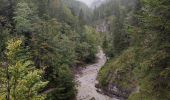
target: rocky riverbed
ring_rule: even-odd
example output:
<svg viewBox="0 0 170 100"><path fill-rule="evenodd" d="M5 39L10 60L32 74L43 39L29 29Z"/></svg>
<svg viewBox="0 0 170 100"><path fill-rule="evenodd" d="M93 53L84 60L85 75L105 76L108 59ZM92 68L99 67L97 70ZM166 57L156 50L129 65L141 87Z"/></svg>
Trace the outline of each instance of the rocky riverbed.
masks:
<svg viewBox="0 0 170 100"><path fill-rule="evenodd" d="M98 83L97 79L96 81L97 75L100 69L106 62L106 57L102 50L101 49L97 55L96 55L98 59L96 63L94 64L88 65L83 69L82 69L81 73L77 74L76 75L76 81L78 85L77 86L78 93L77 94L77 100L117 100L119 99L109 97L109 96L103 94L100 92L99 94L99 90L97 93L97 88L95 86L96 83Z"/></svg>

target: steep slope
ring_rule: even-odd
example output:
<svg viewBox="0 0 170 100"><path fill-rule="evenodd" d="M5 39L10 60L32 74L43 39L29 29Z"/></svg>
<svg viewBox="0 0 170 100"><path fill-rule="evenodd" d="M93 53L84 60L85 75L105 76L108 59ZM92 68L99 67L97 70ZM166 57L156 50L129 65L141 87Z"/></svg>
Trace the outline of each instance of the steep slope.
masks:
<svg viewBox="0 0 170 100"><path fill-rule="evenodd" d="M80 12L82 11L84 15L84 17L86 21L90 20L90 19L92 16L92 12L91 8L90 8L84 3L79 1L73 0L62 0L62 2L68 6L76 16L79 16Z"/></svg>
<svg viewBox="0 0 170 100"><path fill-rule="evenodd" d="M135 66L134 65L134 53L133 49L129 48L131 46L131 42L132 40L130 34L128 33L127 26L125 25L130 24L130 22L131 18L128 17L132 15L133 10L132 9L135 5L133 4L134 0L129 0L128 4L126 1L122 0L107 0L109 1L105 2L94 10L94 19L96 20L97 28L98 31L103 32L103 34L105 34L103 42L103 47L105 52L109 59L105 66L100 70L98 78L99 82L99 87L109 95L116 95L123 98L127 99L132 92L137 90L136 89L136 81L134 77L133 70ZM103 23L103 25L101 24L99 23ZM104 29L101 28L103 27Z"/></svg>
<svg viewBox="0 0 170 100"><path fill-rule="evenodd" d="M126 99L133 100L169 100L170 98L169 92L170 86L169 75L170 77L170 58L170 50L169 46L170 42L169 28L170 24L168 24L170 20L170 14L168 9L170 8L170 2L166 0L155 0L157 1L149 0L110 0L110 3L99 6L95 11L96 17L95 15L96 20L100 20L109 16L113 17L112 24L110 27L110 31L106 35L104 39L103 47L108 57L111 58L101 70L100 70L98 78L99 82L99 87L106 91L109 95L113 95L122 96ZM113 7L109 5L115 4Z"/></svg>

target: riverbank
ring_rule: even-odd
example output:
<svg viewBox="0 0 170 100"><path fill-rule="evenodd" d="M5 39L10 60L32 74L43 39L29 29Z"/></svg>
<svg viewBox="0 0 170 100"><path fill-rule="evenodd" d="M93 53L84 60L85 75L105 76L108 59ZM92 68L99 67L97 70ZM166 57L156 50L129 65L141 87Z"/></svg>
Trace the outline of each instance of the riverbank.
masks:
<svg viewBox="0 0 170 100"><path fill-rule="evenodd" d="M95 64L88 65L84 67L85 68L81 70L81 73L77 73L76 76L76 83L78 84L77 87L78 92L76 97L77 99L78 100L117 100L119 99L108 97L110 96L105 95L96 91L99 90L95 87L96 86L94 85L98 83L97 79L96 81L97 75L100 69L106 62L106 57L102 50L100 50L98 54L96 56L98 59Z"/></svg>

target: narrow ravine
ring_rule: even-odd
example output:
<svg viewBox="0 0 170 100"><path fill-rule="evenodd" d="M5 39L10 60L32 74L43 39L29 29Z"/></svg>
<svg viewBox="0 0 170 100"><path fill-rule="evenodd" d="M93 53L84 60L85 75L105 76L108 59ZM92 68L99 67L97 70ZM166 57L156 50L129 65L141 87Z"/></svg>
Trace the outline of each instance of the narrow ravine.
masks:
<svg viewBox="0 0 170 100"><path fill-rule="evenodd" d="M95 85L97 82L96 78L98 73L100 69L106 62L106 57L102 50L101 49L97 55L96 55L98 59L98 61L94 64L86 66L85 69L82 70L81 74L77 74L76 77L76 81L78 85L77 88L78 91L77 96L77 100L117 100L119 99L112 98L107 96L103 94L101 94L96 91L98 89L95 86Z"/></svg>

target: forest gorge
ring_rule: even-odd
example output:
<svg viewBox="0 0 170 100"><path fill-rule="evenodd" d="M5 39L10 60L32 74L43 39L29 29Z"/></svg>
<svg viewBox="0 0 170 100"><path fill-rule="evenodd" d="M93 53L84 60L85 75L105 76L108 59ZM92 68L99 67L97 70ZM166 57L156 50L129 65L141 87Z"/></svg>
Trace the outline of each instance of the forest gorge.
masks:
<svg viewBox="0 0 170 100"><path fill-rule="evenodd" d="M0 100L75 100L77 92L76 85L74 78L74 71L81 66L95 62L99 46L102 47L107 57L107 62L99 71L97 79L100 82L95 86L101 89L106 95L119 98L120 97L126 100L170 100L170 0L105 0L100 4L98 5L94 3L92 9L80 1L72 0L0 0Z"/></svg>

